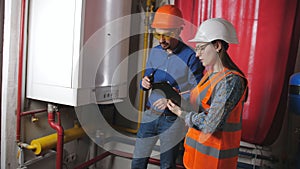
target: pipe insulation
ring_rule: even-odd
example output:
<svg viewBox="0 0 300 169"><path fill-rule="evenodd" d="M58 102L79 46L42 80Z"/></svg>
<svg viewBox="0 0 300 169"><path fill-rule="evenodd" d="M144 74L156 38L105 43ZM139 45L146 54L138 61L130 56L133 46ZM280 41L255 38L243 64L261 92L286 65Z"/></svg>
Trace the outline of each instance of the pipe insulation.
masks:
<svg viewBox="0 0 300 169"><path fill-rule="evenodd" d="M33 152L34 150L34 154L38 155L43 151L51 149L55 147L56 147L57 141L57 133L56 133L36 139L32 140L29 146L32 150L32 147L34 147ZM65 130L64 133L64 143L66 143L82 137L86 134L85 133L83 129L77 125L76 124L73 128Z"/></svg>

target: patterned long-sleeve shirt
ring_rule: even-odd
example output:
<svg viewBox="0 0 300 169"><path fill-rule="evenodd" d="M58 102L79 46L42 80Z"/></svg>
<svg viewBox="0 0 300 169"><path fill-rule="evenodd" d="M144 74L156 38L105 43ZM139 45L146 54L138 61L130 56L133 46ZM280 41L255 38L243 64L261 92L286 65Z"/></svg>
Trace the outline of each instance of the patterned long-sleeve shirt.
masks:
<svg viewBox="0 0 300 169"><path fill-rule="evenodd" d="M180 117L185 119L186 124L190 127L194 127L201 131L205 133L212 133L219 130L222 130L223 125L229 113L233 110L235 106L239 101L243 94L245 89L244 81L240 76L233 74L229 74L226 78L222 79L215 87L211 97L211 104L209 109L198 113L194 111L188 112L183 111Z"/></svg>

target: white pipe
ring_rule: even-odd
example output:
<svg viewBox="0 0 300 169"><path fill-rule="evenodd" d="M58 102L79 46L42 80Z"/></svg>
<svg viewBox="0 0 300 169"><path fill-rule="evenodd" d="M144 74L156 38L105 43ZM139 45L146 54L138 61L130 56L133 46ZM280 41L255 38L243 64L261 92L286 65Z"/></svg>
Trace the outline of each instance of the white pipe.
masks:
<svg viewBox="0 0 300 169"><path fill-rule="evenodd" d="M92 140L90 140L89 153L89 159L87 161L95 158L97 153L97 147L94 141ZM91 169L96 169L96 163L93 164L87 168Z"/></svg>

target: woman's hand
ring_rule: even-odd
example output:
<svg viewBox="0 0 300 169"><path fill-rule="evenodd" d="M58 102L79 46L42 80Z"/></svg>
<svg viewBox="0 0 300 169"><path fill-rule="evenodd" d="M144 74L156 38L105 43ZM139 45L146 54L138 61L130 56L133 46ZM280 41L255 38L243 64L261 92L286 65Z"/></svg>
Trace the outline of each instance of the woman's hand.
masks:
<svg viewBox="0 0 300 169"><path fill-rule="evenodd" d="M172 112L178 116L180 116L182 112L181 108L175 104L170 100L168 100L167 105L168 109Z"/></svg>
<svg viewBox="0 0 300 169"><path fill-rule="evenodd" d="M167 107L167 101L169 101L165 98L160 98L162 99L159 99L153 103L153 107L154 105L157 109L161 110L165 110Z"/></svg>

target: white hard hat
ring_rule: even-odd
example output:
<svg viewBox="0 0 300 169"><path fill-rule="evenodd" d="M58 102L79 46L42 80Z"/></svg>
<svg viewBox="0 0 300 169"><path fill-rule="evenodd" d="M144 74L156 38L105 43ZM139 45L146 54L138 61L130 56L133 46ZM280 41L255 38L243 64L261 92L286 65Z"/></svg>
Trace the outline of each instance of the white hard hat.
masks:
<svg viewBox="0 0 300 169"><path fill-rule="evenodd" d="M188 41L191 42L211 42L215 40L223 40L228 43L238 44L238 40L234 26L228 21L224 19L220 18L213 18L205 21L201 24L194 38Z"/></svg>

